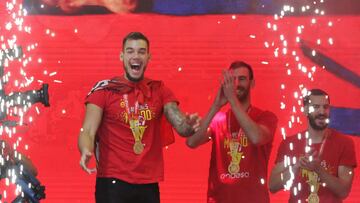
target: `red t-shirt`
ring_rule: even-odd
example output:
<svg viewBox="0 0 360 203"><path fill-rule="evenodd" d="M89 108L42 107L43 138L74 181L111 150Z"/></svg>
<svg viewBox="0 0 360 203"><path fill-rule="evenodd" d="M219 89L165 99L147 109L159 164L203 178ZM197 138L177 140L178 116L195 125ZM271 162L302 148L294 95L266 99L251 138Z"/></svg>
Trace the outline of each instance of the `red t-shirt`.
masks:
<svg viewBox="0 0 360 203"><path fill-rule="evenodd" d="M130 183L137 184L142 184L158 182L163 180L163 166L162 141L160 135L160 124L163 113L163 106L169 102L177 102L177 100L171 91L161 82L149 88L151 97L145 99L143 103L139 103L137 110L145 122L144 126L145 130L141 142L145 145L141 154L135 154L133 147L136 140L133 135L128 122L129 118L128 111L126 107L126 100L123 93L106 89L100 89L90 94L86 99L86 103L91 103L96 105L103 109L103 118L96 135L98 154L98 164L97 177L108 177L117 178ZM137 99L134 91L127 92L129 109L135 109L135 104Z"/></svg>
<svg viewBox="0 0 360 203"><path fill-rule="evenodd" d="M356 159L354 145L353 140L349 137L347 137L334 130L329 129L329 134L326 139L324 143L322 153L320 158L322 166L331 174L337 177L338 175L338 167L341 166L356 167ZM277 163L283 162L285 156L290 158L291 161L295 156L298 161L298 158L305 155L305 150L306 142L305 133L301 133L298 135L291 136L283 140L279 147L276 162ZM295 178L292 186L297 186L301 183L301 190L297 192L296 197L293 192L295 187L291 187L290 193L290 197L289 202L298 202L299 199L302 202L306 202L306 200L310 194L310 187L307 183L307 177L302 175L307 172L301 168L299 172ZM334 195L328 188L320 184L320 187L317 193L320 199L320 202L332 203L335 202L342 202L342 200ZM322 143L314 143L310 147L319 152L321 147ZM290 143L294 149L290 151Z"/></svg>
<svg viewBox="0 0 360 203"><path fill-rule="evenodd" d="M240 127L235 117L231 111L227 111L227 113L222 112L218 112L215 116L210 125L212 136L212 148L209 175L208 184L208 202L219 202L223 203L238 202L254 202L258 203L265 202L269 202L269 197L266 180L267 180L267 167L272 145L272 140L261 146L254 146L242 131L240 131ZM273 139L277 124L277 117L271 112L267 111L263 111L255 107L251 107L248 114L256 123L266 126L270 131ZM237 140L240 146L231 153L230 145L232 139ZM235 159L239 162L233 163L239 167L238 171L233 171L228 169ZM229 131L230 126L231 135Z"/></svg>

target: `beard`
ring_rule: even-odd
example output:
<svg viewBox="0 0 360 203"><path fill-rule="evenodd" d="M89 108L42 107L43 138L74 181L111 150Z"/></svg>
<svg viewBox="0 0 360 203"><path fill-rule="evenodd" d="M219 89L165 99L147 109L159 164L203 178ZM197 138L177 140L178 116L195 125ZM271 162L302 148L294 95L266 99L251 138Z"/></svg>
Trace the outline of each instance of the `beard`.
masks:
<svg viewBox="0 0 360 203"><path fill-rule="evenodd" d="M146 70L146 66L145 66L143 71L140 77L139 78L135 78L130 75L128 71L128 69L131 69L131 65L130 64L127 69L127 67L124 62L123 65L126 77L129 81L134 82L141 82L139 81L143 80L145 71Z"/></svg>
<svg viewBox="0 0 360 203"><path fill-rule="evenodd" d="M144 74L140 75L142 76L138 78L133 78L126 70L125 72L127 79L131 81L132 82L138 82L142 80L143 80L144 76Z"/></svg>
<svg viewBox="0 0 360 203"><path fill-rule="evenodd" d="M328 125L327 123L323 125L319 125L316 123L316 119L323 117L327 117L325 116L327 115L321 114L316 116L308 115L308 117L309 123L311 127L315 130L320 131L325 129L329 126Z"/></svg>
<svg viewBox="0 0 360 203"><path fill-rule="evenodd" d="M240 93L237 93L237 97L239 100L239 101L243 102L247 100L249 95L250 89L250 88L239 87L237 90L237 91L240 90Z"/></svg>

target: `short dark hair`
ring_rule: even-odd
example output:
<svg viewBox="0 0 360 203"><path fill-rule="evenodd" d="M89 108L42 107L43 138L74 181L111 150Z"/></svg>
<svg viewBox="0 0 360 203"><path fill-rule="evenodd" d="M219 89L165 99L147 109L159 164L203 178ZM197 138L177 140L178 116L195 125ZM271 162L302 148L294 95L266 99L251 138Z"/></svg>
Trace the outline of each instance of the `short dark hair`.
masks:
<svg viewBox="0 0 360 203"><path fill-rule="evenodd" d="M253 80L254 76L253 70L251 66L248 64L242 61L235 61L233 62L232 62L229 68L230 70L234 70L238 68L244 67L248 69L249 73L249 79L252 80Z"/></svg>
<svg viewBox="0 0 360 203"><path fill-rule="evenodd" d="M303 102L304 106L310 104L310 97L311 95L320 96L326 96L330 104L330 98L328 94L328 92L327 94L324 90L318 89L310 89L312 90L308 90L306 96L303 97Z"/></svg>
<svg viewBox="0 0 360 203"><path fill-rule="evenodd" d="M127 40L142 40L146 41L148 50L149 52L150 44L150 43L148 39L145 35L140 32L130 32L129 34L124 37L122 44L123 48L125 47L125 44Z"/></svg>

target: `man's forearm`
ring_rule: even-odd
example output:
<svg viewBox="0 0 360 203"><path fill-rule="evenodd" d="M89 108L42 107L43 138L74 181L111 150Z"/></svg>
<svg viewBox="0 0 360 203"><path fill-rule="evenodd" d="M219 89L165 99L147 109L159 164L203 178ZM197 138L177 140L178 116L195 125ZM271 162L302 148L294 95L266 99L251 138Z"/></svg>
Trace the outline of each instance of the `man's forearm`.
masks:
<svg viewBox="0 0 360 203"><path fill-rule="evenodd" d="M79 150L81 153L85 150L90 151L88 152L93 152L94 148L94 139L93 141L92 136L89 135L89 132L82 131L79 136L78 141L78 146Z"/></svg>
<svg viewBox="0 0 360 203"><path fill-rule="evenodd" d="M242 127L246 135L249 139L254 145L261 145L265 143L267 143L269 135L268 137L259 126L259 125L252 120L248 115L248 114L238 100L234 100L230 102L231 108L238 122Z"/></svg>
<svg viewBox="0 0 360 203"><path fill-rule="evenodd" d="M350 191L351 185L345 184L341 179L330 174L322 167L321 167L315 172L317 172L320 178L320 181L331 191L337 196L343 199L347 197Z"/></svg>
<svg viewBox="0 0 360 203"><path fill-rule="evenodd" d="M179 135L186 137L192 135L194 132L192 126L188 124L186 116L181 112L176 103L172 102L165 105L164 112L167 119L175 129Z"/></svg>
<svg viewBox="0 0 360 203"><path fill-rule="evenodd" d="M284 188L289 189L291 186L293 182L299 171L299 167L296 165L292 165L294 166L289 166L285 168L284 169L282 165L282 171L276 172L273 174L271 174L269 185L269 188L270 192L275 193Z"/></svg>
<svg viewBox="0 0 360 203"><path fill-rule="evenodd" d="M205 141L209 139L205 137L207 133L207 130L213 118L219 109L213 105L210 109L208 113L206 114L205 118L201 121L199 130L191 136L189 138L188 137L186 142L189 147L194 148L205 142Z"/></svg>

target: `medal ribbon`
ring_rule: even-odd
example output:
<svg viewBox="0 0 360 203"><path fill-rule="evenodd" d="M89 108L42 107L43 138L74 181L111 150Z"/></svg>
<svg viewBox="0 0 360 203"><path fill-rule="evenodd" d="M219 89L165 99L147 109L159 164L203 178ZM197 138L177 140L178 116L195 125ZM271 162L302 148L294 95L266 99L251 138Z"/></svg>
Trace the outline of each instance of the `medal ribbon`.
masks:
<svg viewBox="0 0 360 203"><path fill-rule="evenodd" d="M231 161L228 167L228 172L232 174L239 172L240 169L240 165L239 167L242 158L243 152L241 152L243 143L240 143L239 139L242 133L243 134L244 134L242 129L241 126L236 136L233 136L231 129L231 111L229 111L228 114L228 130L230 134L230 141L229 146L230 144L230 150L228 153L231 157ZM247 112L248 115L252 107L249 107L246 112Z"/></svg>
<svg viewBox="0 0 360 203"><path fill-rule="evenodd" d="M124 93L123 98L125 103L125 107L128 115L128 119L129 125L135 140L135 142L141 142L143 132L141 133L138 113L139 105L138 101L135 102L134 108L135 109L131 110L129 104L128 95Z"/></svg>
<svg viewBox="0 0 360 203"><path fill-rule="evenodd" d="M318 175L316 172L312 171L308 171L308 183L310 187L310 194L308 198L308 202L311 203L317 203L319 202L319 198L318 193L317 195L319 188L320 184L319 180ZM326 141L328 137L328 131L326 131L319 150L319 154L318 157L320 158L323 152Z"/></svg>

